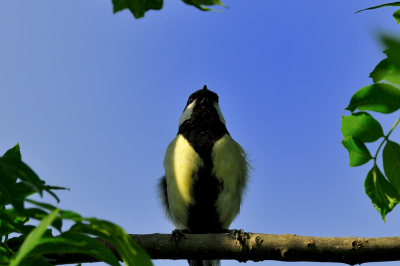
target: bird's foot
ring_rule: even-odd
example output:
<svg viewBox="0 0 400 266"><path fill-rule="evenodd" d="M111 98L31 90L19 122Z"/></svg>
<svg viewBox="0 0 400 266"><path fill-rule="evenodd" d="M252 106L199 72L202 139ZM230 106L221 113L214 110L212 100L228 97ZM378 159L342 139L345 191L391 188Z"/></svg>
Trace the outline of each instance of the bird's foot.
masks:
<svg viewBox="0 0 400 266"><path fill-rule="evenodd" d="M242 244L244 244L246 239L246 236L244 230L242 229L238 230L234 229L232 230L228 230L228 232L230 235L232 239L236 239L235 247L236 245L237 247L238 242Z"/></svg>
<svg viewBox="0 0 400 266"><path fill-rule="evenodd" d="M176 229L172 231L171 240L171 241L174 240L175 244L175 248L177 248L179 243L181 239L182 238L186 238L184 234L187 233L189 233L189 230L185 229L181 230L183 229Z"/></svg>

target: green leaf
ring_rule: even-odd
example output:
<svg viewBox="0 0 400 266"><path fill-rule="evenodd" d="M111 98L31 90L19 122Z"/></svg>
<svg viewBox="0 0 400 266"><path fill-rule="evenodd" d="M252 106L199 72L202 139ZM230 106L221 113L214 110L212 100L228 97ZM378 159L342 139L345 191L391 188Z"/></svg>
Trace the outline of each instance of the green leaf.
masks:
<svg viewBox="0 0 400 266"><path fill-rule="evenodd" d="M219 0L194 0L192 1L199 5L204 5L208 6L217 5L222 6L224 7L225 5Z"/></svg>
<svg viewBox="0 0 400 266"><path fill-rule="evenodd" d="M394 142L388 140L383 151L383 164L385 173L388 178L390 182L397 190L400 194L400 145Z"/></svg>
<svg viewBox="0 0 400 266"><path fill-rule="evenodd" d="M382 35L381 40L386 47L388 47L387 49L383 51L387 56L390 62L394 63L395 64L399 67L400 65L400 41L396 38L389 36Z"/></svg>
<svg viewBox="0 0 400 266"><path fill-rule="evenodd" d="M146 252L119 226L109 222L92 218L88 219L86 218L85 220L90 222L90 224L77 223L70 228L70 232L82 233L97 236L114 244L115 248L122 259L127 265L131 265L152 266L150 258Z"/></svg>
<svg viewBox="0 0 400 266"><path fill-rule="evenodd" d="M163 5L163 0L112 0L113 6L113 11L114 13L118 12L127 8L129 9L136 19L143 17L144 17L146 11L151 10L149 9L158 10L162 9Z"/></svg>
<svg viewBox="0 0 400 266"><path fill-rule="evenodd" d="M13 206L17 211L22 212L23 208L23 204L24 196L22 192L18 187L16 183L15 183L17 179L13 174L9 172L5 169L2 169L2 162L1 162L3 158L0 158L0 199L1 204L0 207L4 207L7 204L11 203Z"/></svg>
<svg viewBox="0 0 400 266"><path fill-rule="evenodd" d="M0 246L0 265L7 265L9 264L9 260L10 256L8 252L4 247Z"/></svg>
<svg viewBox="0 0 400 266"><path fill-rule="evenodd" d="M126 5L126 0L112 0L113 6L113 11L114 15L115 13L123 10L128 8L127 3Z"/></svg>
<svg viewBox="0 0 400 266"><path fill-rule="evenodd" d="M344 137L356 137L363 142L373 142L384 136L382 128L379 122L376 120L369 114L365 112L358 112L360 113L355 113L347 117L342 115L342 121L341 130Z"/></svg>
<svg viewBox="0 0 400 266"><path fill-rule="evenodd" d="M370 74L370 78L372 78L374 83L377 83L382 80L385 79L391 82L397 83L396 81L396 77L400 76L400 66L398 66L387 58L381 61Z"/></svg>
<svg viewBox="0 0 400 266"><path fill-rule="evenodd" d="M364 184L366 193L368 195L376 209L380 212L383 220L385 221L386 214L390 212L395 206L399 201L400 197L396 189L388 182L379 169L375 163L374 166L369 172L367 176Z"/></svg>
<svg viewBox="0 0 400 266"><path fill-rule="evenodd" d="M6 157L2 157L0 160L0 170L6 174L10 176L19 178L33 189L42 196L42 192L44 188L44 182L34 173L32 169L20 160L18 159Z"/></svg>
<svg viewBox="0 0 400 266"><path fill-rule="evenodd" d="M394 71L392 72L387 74L385 77L386 80L395 84L399 84L400 86L400 71L399 73L397 69L395 73Z"/></svg>
<svg viewBox="0 0 400 266"><path fill-rule="evenodd" d="M207 6L217 5L225 7L227 7L219 0L181 0L185 3L189 5L195 6L197 8L203 11L217 11L219 10L210 9L203 6Z"/></svg>
<svg viewBox="0 0 400 266"><path fill-rule="evenodd" d="M34 193L38 193L42 196L43 191L46 191L59 201L58 197L50 190L55 189L65 189L56 187L46 186L42 180L23 162L18 158L8 156L4 157L0 157L0 207L3 207L7 204L12 204L17 211L22 212L23 208L23 202L26 197ZM16 182L18 177L22 181L17 183Z"/></svg>
<svg viewBox="0 0 400 266"><path fill-rule="evenodd" d="M42 219L48 215L48 213L40 209L36 208L28 208L24 210L23 214L31 218L38 219L36 220L40 220ZM56 217L52 223L52 226L61 232L62 224L62 220L60 217Z"/></svg>
<svg viewBox="0 0 400 266"><path fill-rule="evenodd" d="M362 11L375 9L388 6L400 6L400 2L391 2L393 3L388 3L372 7L371 7L364 9L360 10L354 13L362 12L360 11Z"/></svg>
<svg viewBox="0 0 400 266"><path fill-rule="evenodd" d="M56 209L42 220L40 224L33 230L32 230L23 243L17 253L14 254L9 265L10 266L17 266L39 243L41 238L45 233L47 231L47 227L53 222L57 215L59 211L60 210Z"/></svg>
<svg viewBox="0 0 400 266"><path fill-rule="evenodd" d="M14 219L14 223L23 224L24 224L30 221L29 217L21 216L16 216Z"/></svg>
<svg viewBox="0 0 400 266"><path fill-rule="evenodd" d="M163 0L112 0L113 6L113 12L115 13L121 11L125 9L129 9L136 19L143 17L147 11L151 9L158 10L162 9L163 5ZM191 5L203 11L219 11L204 7L205 6L210 6L217 5L221 6L226 7L220 0L182 0L185 4Z"/></svg>
<svg viewBox="0 0 400 266"><path fill-rule="evenodd" d="M399 23L400 25L400 10L398 10L393 13L393 17L394 17L398 25Z"/></svg>
<svg viewBox="0 0 400 266"><path fill-rule="evenodd" d="M7 244L13 251L17 252L20 248L23 243L26 239L28 234L22 234L21 236L15 237L12 238L7 240ZM51 229L47 229L42 238L53 238L52 231ZM31 231L35 229L37 227L33 226L31 227L33 227ZM29 256L30 257L32 257L32 250Z"/></svg>
<svg viewBox="0 0 400 266"><path fill-rule="evenodd" d="M350 166L353 167L362 165L368 162L372 157L369 151L363 142L359 139L355 137L345 137L342 142L343 146L348 150L350 159Z"/></svg>
<svg viewBox="0 0 400 266"><path fill-rule="evenodd" d="M32 227L33 226L25 226L14 220L16 216L8 213L4 210L3 209L0 213L1 224L0 231L0 236L2 236L15 232L26 234L27 234L31 231Z"/></svg>
<svg viewBox="0 0 400 266"><path fill-rule="evenodd" d="M64 219L68 219L78 222L85 220L85 218L83 218L78 214L74 212L70 211L66 211L60 210L59 214L60 218ZM26 201L40 207L48 210L53 211L57 208L49 204L35 201L30 199L26 199Z"/></svg>
<svg viewBox="0 0 400 266"><path fill-rule="evenodd" d="M10 247L13 251L17 252L20 247L23 243L27 236L27 234L22 234L22 235L8 239L7 242L8 247Z"/></svg>
<svg viewBox="0 0 400 266"><path fill-rule="evenodd" d="M1 195L0 199L0 203L9 202L15 207L17 211L22 211L23 207L23 201L26 197L34 192L42 196L44 190L51 195L58 201L59 201L58 197L50 190L59 189L65 189L65 188L49 186L45 185L45 182L41 180L32 169L19 159L7 157L0 157L0 178L3 182L0 182L0 191ZM19 183L15 183L18 177L26 188L23 188Z"/></svg>
<svg viewBox="0 0 400 266"><path fill-rule="evenodd" d="M21 200L24 199L29 196L36 193L36 191L30 186L25 183L20 182L18 183L12 184L16 192L15 197L19 196ZM0 206L4 206L10 204L11 204L10 199L9 197L3 197L0 193Z"/></svg>
<svg viewBox="0 0 400 266"><path fill-rule="evenodd" d="M384 52L387 56L387 58L381 61L370 74L370 77L373 78L374 84L384 79L385 79L393 83L400 84L400 41L392 37L386 36L381 36L381 39L384 45L388 47ZM400 9L399 14L400 16Z"/></svg>
<svg viewBox="0 0 400 266"><path fill-rule="evenodd" d="M388 113L392 113L400 108L400 90L393 86L388 84L382 83L374 84L364 87L356 92L353 96L348 107L344 110L348 110L354 112L356 109L373 111L387 114Z"/></svg>
<svg viewBox="0 0 400 266"><path fill-rule="evenodd" d="M20 266L54 266L54 265L47 261L44 257L40 257L40 258L29 259L29 260L23 262L23 265Z"/></svg>
<svg viewBox="0 0 400 266"><path fill-rule="evenodd" d="M22 157L20 151L19 143L17 143L14 147L8 150L3 156L4 157L9 158L13 158L21 160Z"/></svg>
<svg viewBox="0 0 400 266"><path fill-rule="evenodd" d="M39 243L31 253L31 255L38 255L60 253L81 253L89 255L99 260L115 266L120 266L119 261L115 255L98 240L85 235L74 233L64 233L54 238L42 238Z"/></svg>

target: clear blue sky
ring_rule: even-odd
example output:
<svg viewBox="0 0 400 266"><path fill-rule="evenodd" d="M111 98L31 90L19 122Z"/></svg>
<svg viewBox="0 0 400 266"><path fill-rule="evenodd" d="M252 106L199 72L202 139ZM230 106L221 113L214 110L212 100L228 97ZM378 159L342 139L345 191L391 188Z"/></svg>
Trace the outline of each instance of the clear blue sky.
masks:
<svg viewBox="0 0 400 266"><path fill-rule="evenodd" d="M386 2L371 0L335 1L265 1L224 1L231 8L220 12L202 12L177 0L167 0L162 11L149 11L143 19L135 20L128 10L112 15L111 1L13 1L0 1L0 154L20 142L23 159L48 184L69 187L70 191L59 192L61 208L74 210L85 216L103 218L119 224L130 233L169 233L173 228L164 218L156 197L155 184L163 172L162 162L166 147L176 134L180 115L190 94L205 85L220 95L220 106L231 134L249 153L255 169L242 210L232 227L251 232L336 237L346 236L379 237L399 235L400 206L390 213L385 224L364 192L363 182L372 164L350 169L347 152L341 145L340 116L349 114L343 110L355 91L372 83L369 73L384 56L380 45L374 36L379 29L400 30L391 15L396 9L390 8L353 14L357 10ZM386 134L399 113L389 116L374 116L384 120L383 126ZM156 266L187 265L186 261L153 261ZM222 266L239 265L237 261L224 261ZM284 265L280 262L269 261L256 264ZM399 128L391 135L399 142ZM55 204L51 197L46 196L44 200ZM295 265L306 265L310 263L289 263Z"/></svg>

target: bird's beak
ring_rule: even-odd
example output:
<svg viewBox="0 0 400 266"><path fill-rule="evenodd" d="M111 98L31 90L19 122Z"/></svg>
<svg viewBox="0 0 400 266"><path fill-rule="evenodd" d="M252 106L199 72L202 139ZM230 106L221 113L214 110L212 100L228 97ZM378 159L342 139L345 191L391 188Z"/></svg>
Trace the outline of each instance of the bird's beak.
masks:
<svg viewBox="0 0 400 266"><path fill-rule="evenodd" d="M204 105L208 103L209 103L209 99L207 97L207 93L210 91L208 90L206 85L203 86L205 87L203 87L200 99L201 99L199 103L202 105Z"/></svg>
<svg viewBox="0 0 400 266"><path fill-rule="evenodd" d="M208 98L206 97L204 97L200 102L200 104L204 105L209 102Z"/></svg>

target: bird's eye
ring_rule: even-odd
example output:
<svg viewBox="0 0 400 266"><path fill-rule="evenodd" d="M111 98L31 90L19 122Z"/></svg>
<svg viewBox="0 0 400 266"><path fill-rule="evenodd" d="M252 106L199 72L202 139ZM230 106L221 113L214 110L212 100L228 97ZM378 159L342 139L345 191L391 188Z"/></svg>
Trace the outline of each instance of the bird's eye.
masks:
<svg viewBox="0 0 400 266"><path fill-rule="evenodd" d="M188 101L189 104L193 102L194 100L191 96Z"/></svg>

